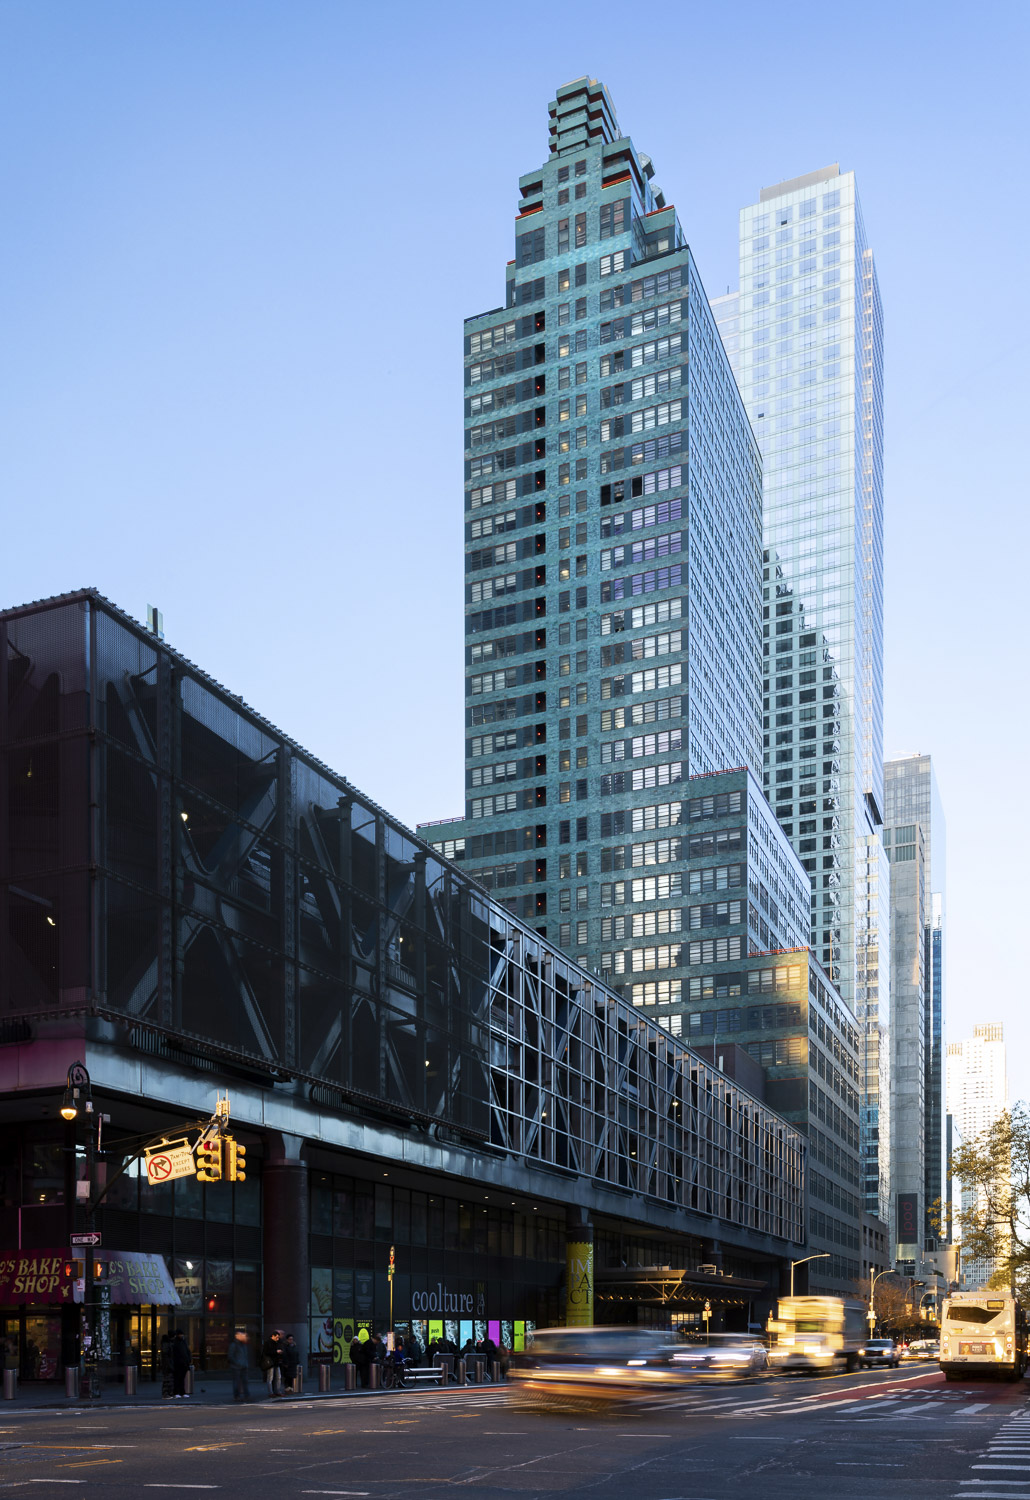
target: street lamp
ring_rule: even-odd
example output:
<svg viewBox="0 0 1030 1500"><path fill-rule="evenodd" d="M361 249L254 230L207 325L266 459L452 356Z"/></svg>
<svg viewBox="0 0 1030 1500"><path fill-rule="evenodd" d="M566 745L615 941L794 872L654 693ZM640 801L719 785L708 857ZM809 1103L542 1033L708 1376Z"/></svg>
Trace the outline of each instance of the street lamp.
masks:
<svg viewBox="0 0 1030 1500"><path fill-rule="evenodd" d="M790 1271L790 1294L793 1298L794 1292L794 1269L796 1265L802 1264L816 1259L825 1258L831 1258L830 1252L823 1252L798 1259L791 1262Z"/></svg>
<svg viewBox="0 0 1030 1500"><path fill-rule="evenodd" d="M868 1320L870 1332L869 1336L871 1339L876 1323L876 1316L874 1306L874 1294L876 1281L885 1274L892 1274L892 1268L888 1267L874 1274L871 1281L869 1304Z"/></svg>

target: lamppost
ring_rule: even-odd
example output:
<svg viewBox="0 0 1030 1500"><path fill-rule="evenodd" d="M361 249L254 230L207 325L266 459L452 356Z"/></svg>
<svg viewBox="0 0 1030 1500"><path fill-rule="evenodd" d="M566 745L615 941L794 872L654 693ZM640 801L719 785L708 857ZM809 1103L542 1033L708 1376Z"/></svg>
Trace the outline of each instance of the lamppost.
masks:
<svg viewBox="0 0 1030 1500"><path fill-rule="evenodd" d="M793 1298L794 1292L794 1270L796 1265L802 1264L816 1259L825 1258L831 1258L831 1252L823 1252L798 1259L791 1262L790 1271L790 1294Z"/></svg>
<svg viewBox="0 0 1030 1500"><path fill-rule="evenodd" d="M61 1116L70 1123L76 1120L81 1108L86 1117L86 1190L84 1210L84 1225L87 1235L91 1235L94 1227L94 1185L96 1158L96 1139L90 1074L81 1062L74 1062L68 1071L63 1102L60 1111ZM88 1362L95 1373L98 1360L96 1313L94 1298L94 1243L83 1245L83 1325L80 1337L80 1362L83 1367ZM89 1384L89 1395L95 1394L92 1379Z"/></svg>
<svg viewBox="0 0 1030 1500"><path fill-rule="evenodd" d="M869 1337L872 1338L874 1329L876 1324L876 1317L874 1305L874 1294L876 1281L885 1274L892 1274L892 1267L887 1267L879 1272L875 1273L871 1280L869 1304L869 1311L867 1316L869 1325Z"/></svg>

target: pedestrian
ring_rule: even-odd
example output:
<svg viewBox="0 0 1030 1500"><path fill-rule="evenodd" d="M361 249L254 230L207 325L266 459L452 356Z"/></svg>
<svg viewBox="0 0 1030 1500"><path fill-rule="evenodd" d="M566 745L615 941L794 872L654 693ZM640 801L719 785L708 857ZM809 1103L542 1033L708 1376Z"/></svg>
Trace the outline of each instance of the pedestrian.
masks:
<svg viewBox="0 0 1030 1500"><path fill-rule="evenodd" d="M295 1382L299 1367L299 1349L292 1334L288 1334L282 1344L280 1359L280 1365L284 1395L288 1388L291 1393L295 1393Z"/></svg>
<svg viewBox="0 0 1030 1500"><path fill-rule="evenodd" d="M503 1339L502 1340L498 1352L502 1379L507 1379L510 1366L511 1356L511 1351Z"/></svg>
<svg viewBox="0 0 1030 1500"><path fill-rule="evenodd" d="M279 1330L273 1330L263 1345L261 1355L261 1368L265 1375L269 1397L282 1396L281 1347L281 1334Z"/></svg>
<svg viewBox="0 0 1030 1500"><path fill-rule="evenodd" d="M178 1328L173 1335L171 1346L171 1359L174 1399L189 1398L185 1386L187 1374L192 1367L192 1357L182 1330Z"/></svg>
<svg viewBox="0 0 1030 1500"><path fill-rule="evenodd" d="M249 1352L247 1335L244 1330L237 1330L228 1350L228 1362L232 1372L234 1401L251 1401L248 1378Z"/></svg>
<svg viewBox="0 0 1030 1500"><path fill-rule="evenodd" d="M173 1398L173 1380L171 1350L172 1340L172 1334L166 1331L161 1338L158 1357L162 1383L161 1398Z"/></svg>
<svg viewBox="0 0 1030 1500"><path fill-rule="evenodd" d="M418 1364L421 1352L420 1347L413 1333L409 1333L404 1343L404 1352L406 1361L414 1365Z"/></svg>

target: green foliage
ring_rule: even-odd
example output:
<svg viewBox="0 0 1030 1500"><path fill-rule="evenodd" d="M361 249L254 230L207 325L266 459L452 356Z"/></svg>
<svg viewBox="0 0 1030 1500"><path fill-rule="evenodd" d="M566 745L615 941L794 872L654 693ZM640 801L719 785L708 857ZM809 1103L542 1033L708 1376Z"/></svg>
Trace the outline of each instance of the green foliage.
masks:
<svg viewBox="0 0 1030 1500"><path fill-rule="evenodd" d="M962 1185L962 1202L955 1205L955 1222L961 1238L963 1259L993 1259L999 1266L990 1284L1030 1291L1030 1109L1023 1102L1004 1112L989 1128L953 1152L950 1169Z"/></svg>

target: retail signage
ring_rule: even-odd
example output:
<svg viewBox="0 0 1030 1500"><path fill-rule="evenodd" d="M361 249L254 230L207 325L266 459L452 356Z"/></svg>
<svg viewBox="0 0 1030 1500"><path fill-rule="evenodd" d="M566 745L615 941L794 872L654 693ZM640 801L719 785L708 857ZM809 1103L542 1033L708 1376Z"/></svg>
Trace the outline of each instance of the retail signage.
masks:
<svg viewBox="0 0 1030 1500"><path fill-rule="evenodd" d="M196 1164L192 1147L185 1138L144 1153L147 1178L151 1184L155 1185L196 1174Z"/></svg>
<svg viewBox="0 0 1030 1500"><path fill-rule="evenodd" d="M921 1242L918 1219L918 1195L914 1193L897 1193L897 1239L902 1244L917 1244Z"/></svg>
<svg viewBox="0 0 1030 1500"><path fill-rule="evenodd" d="M0 1304L23 1302L45 1304L81 1302L84 1284L74 1276L75 1261L64 1250L48 1249L22 1254L0 1255ZM99 1280L106 1288L112 1305L154 1305L179 1306L180 1301L163 1256L155 1253L99 1251L97 1257L103 1264L104 1274Z"/></svg>
<svg viewBox="0 0 1030 1500"><path fill-rule="evenodd" d="M439 1281L434 1291L414 1291L411 1295L411 1309L413 1313L448 1313L473 1315L474 1301L472 1294L451 1292Z"/></svg>
<svg viewBox="0 0 1030 1500"><path fill-rule="evenodd" d="M100 1231L88 1231L90 1232L74 1233L70 1234L70 1247L86 1246L91 1247L99 1247L102 1242L102 1236Z"/></svg>

